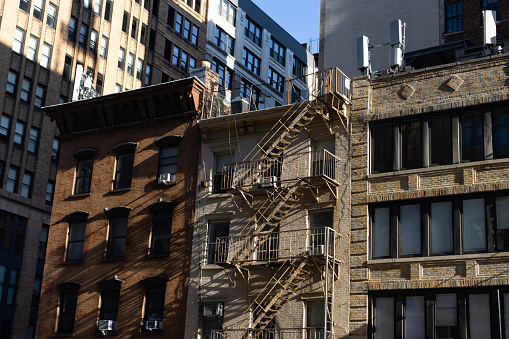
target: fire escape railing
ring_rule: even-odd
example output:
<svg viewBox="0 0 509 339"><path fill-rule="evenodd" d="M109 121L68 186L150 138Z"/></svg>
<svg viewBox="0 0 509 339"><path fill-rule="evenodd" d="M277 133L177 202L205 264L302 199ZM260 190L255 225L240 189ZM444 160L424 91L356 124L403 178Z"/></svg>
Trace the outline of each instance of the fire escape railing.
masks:
<svg viewBox="0 0 509 339"><path fill-rule="evenodd" d="M324 328L312 327L305 327L301 328L291 328L279 329L275 328L255 329L231 329L221 330L217 329L211 330L210 339L245 339L249 338L256 339L320 339L329 338L328 331L326 332Z"/></svg>

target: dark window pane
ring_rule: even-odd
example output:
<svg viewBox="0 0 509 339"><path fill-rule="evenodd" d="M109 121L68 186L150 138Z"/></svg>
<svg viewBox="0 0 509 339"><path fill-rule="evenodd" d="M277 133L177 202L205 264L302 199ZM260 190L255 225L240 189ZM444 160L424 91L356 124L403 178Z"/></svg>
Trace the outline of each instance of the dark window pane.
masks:
<svg viewBox="0 0 509 339"><path fill-rule="evenodd" d="M444 165L452 163L452 138L451 115L445 115L431 118L430 141L430 145L431 165Z"/></svg>
<svg viewBox="0 0 509 339"><path fill-rule="evenodd" d="M421 153L422 149L421 144L421 120L412 120L414 121L401 122L401 152L402 169L409 169L418 168L422 166L422 162L421 161L422 157Z"/></svg>
<svg viewBox="0 0 509 339"><path fill-rule="evenodd" d="M373 125L373 140L374 144L373 146L374 150L373 159L373 172L385 172L393 170L393 137L392 124L385 124L381 125Z"/></svg>
<svg viewBox="0 0 509 339"><path fill-rule="evenodd" d="M494 111L492 123L493 125L493 152L494 158L504 158L509 157L509 110L504 109Z"/></svg>
<svg viewBox="0 0 509 339"><path fill-rule="evenodd" d="M482 160L484 155L483 134L483 125L482 112L475 112L473 113L466 113L461 116L461 145L462 161L475 161Z"/></svg>

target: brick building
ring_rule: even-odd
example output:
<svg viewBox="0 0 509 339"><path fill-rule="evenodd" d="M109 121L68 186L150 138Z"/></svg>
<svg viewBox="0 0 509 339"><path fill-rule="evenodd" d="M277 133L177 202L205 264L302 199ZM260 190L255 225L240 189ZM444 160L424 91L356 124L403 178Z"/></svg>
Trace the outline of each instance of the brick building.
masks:
<svg viewBox="0 0 509 339"><path fill-rule="evenodd" d="M33 338L37 316L37 307L44 264L44 252L55 184L59 146L55 124L43 114L41 107L71 101L73 93L76 72L84 71L93 74L93 85L100 94L108 94L185 77L204 59L207 1L196 0L110 1L19 0L21 1L0 1L0 85L1 89L0 102L1 113L0 132L0 231L3 245L0 249L0 282L10 285L0 293L0 332L13 338L28 338Z"/></svg>
<svg viewBox="0 0 509 339"><path fill-rule="evenodd" d="M348 238L349 228L349 187L348 134L345 127L350 108L350 90L342 85L348 80L337 68L317 73L312 81L317 85L312 88L313 100L297 104L200 119L199 124L202 138L195 220L185 338L323 338L334 333L338 338L346 335L348 320L349 276L347 263L349 255Z"/></svg>
<svg viewBox="0 0 509 339"><path fill-rule="evenodd" d="M46 107L46 115L55 120L60 131L61 153L47 251L47 255L39 310L45 316L39 318L36 338L48 338L59 335L89 338L95 335L118 335L124 337L136 337L141 334L151 334L172 338L183 338L189 276L200 136L197 124L204 87L195 77L78 102Z"/></svg>
<svg viewBox="0 0 509 339"><path fill-rule="evenodd" d="M509 179L508 174L509 96L507 70L509 55L487 57L376 78L360 77L354 79L351 120L351 188L350 301L350 338L506 338L509 332L509 271L507 230L508 226Z"/></svg>

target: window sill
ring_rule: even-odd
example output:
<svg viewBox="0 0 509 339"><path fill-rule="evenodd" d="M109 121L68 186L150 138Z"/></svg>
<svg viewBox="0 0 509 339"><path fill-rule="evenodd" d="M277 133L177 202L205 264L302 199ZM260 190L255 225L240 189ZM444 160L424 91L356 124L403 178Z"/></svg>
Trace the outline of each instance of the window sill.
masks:
<svg viewBox="0 0 509 339"><path fill-rule="evenodd" d="M60 264L65 265L79 265L84 263L83 259L79 260L74 260L68 261L64 261Z"/></svg>
<svg viewBox="0 0 509 339"><path fill-rule="evenodd" d="M139 335L144 336L160 336L164 335L164 330L154 330L150 331L141 331L139 334Z"/></svg>
<svg viewBox="0 0 509 339"><path fill-rule="evenodd" d="M460 31L459 31L448 33L444 33L444 37L451 36L457 34L465 32L462 30Z"/></svg>
<svg viewBox="0 0 509 339"><path fill-rule="evenodd" d="M123 257L106 257L101 260L104 262L110 262L110 261L112 262L121 261L125 260L125 256L121 256Z"/></svg>
<svg viewBox="0 0 509 339"><path fill-rule="evenodd" d="M169 257L170 256L170 252L166 252L168 253L149 254L147 254L146 257L147 259L151 259L154 258L154 259L158 258L162 258Z"/></svg>
<svg viewBox="0 0 509 339"><path fill-rule="evenodd" d="M81 193L77 194L74 194L68 197L70 199L75 199L87 197L91 196L91 193Z"/></svg>
<svg viewBox="0 0 509 339"><path fill-rule="evenodd" d="M116 330L106 331L99 331L99 330L94 333L94 336L114 336L118 335L118 334Z"/></svg>
<svg viewBox="0 0 509 339"><path fill-rule="evenodd" d="M485 252L481 253L472 253L456 255L440 255L412 257L398 258L369 259L367 262L368 265L386 264L393 263L415 263L437 261L465 260L474 259L484 259L488 258L491 259L498 258L505 259L509 258L509 252Z"/></svg>
<svg viewBox="0 0 509 339"><path fill-rule="evenodd" d="M117 189L113 189L108 192L110 194L123 193L131 191L133 189L130 187L128 188L123 188Z"/></svg>
<svg viewBox="0 0 509 339"><path fill-rule="evenodd" d="M171 187L176 185L177 184L176 180L175 182L171 182L166 184L160 183L154 183L154 188L158 188Z"/></svg>

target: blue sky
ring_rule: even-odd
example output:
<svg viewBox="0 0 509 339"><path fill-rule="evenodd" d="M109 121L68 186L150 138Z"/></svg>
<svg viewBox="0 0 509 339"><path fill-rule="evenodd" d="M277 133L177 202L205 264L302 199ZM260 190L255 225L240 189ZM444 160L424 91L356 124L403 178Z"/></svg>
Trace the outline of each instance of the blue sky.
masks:
<svg viewBox="0 0 509 339"><path fill-rule="evenodd" d="M309 43L311 38L313 40L312 44L312 52L317 52L318 50L320 11L320 0L251 0L298 41L302 43Z"/></svg>

